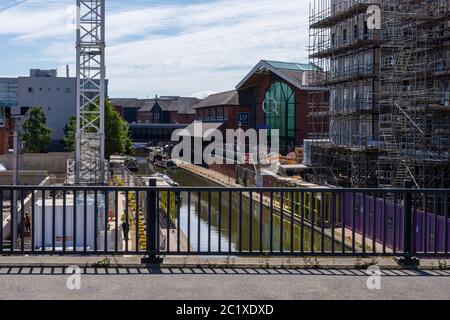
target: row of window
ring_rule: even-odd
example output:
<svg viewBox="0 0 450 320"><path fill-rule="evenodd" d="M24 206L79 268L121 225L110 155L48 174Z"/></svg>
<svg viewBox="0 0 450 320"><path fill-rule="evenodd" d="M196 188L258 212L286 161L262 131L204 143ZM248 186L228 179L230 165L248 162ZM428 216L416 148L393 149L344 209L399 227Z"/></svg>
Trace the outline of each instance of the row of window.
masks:
<svg viewBox="0 0 450 320"><path fill-rule="evenodd" d="M357 25L354 26L352 34L350 34L350 33L346 28L342 29L342 34L336 32L331 34L331 46L335 47L333 46L345 45L351 42L351 41L362 40L368 40L372 38L372 34L368 28L366 21L364 24L364 28L362 29Z"/></svg>
<svg viewBox="0 0 450 320"><path fill-rule="evenodd" d="M225 108L221 107L222 108L211 108L201 109L197 110L197 119L201 121L221 121L228 120L225 118L227 118L225 114Z"/></svg>
<svg viewBox="0 0 450 320"><path fill-rule="evenodd" d="M14 83L6 82L4 83L0 83L0 106L12 107L18 105L18 97L17 93L18 91L18 87L17 83Z"/></svg>
<svg viewBox="0 0 450 320"><path fill-rule="evenodd" d="M368 51L361 55L358 53L352 57L348 56L344 58L330 60L330 66L331 76L334 77L347 76L354 73L361 72L373 72L374 66L373 51Z"/></svg>
<svg viewBox="0 0 450 320"><path fill-rule="evenodd" d="M65 88L65 93L69 94L70 93L72 92L71 88ZM28 90L29 93L33 93L35 90L35 88L31 87L29 87ZM36 89L41 92L45 90L41 87L40 88ZM60 88L56 88L56 91L59 92L62 90ZM52 88L48 88L47 91L52 91Z"/></svg>
<svg viewBox="0 0 450 320"><path fill-rule="evenodd" d="M373 106L373 87L371 83L365 83L362 88L360 82L351 86L345 85L331 88L330 93L330 110L334 112L335 111L344 111L367 110L371 110Z"/></svg>

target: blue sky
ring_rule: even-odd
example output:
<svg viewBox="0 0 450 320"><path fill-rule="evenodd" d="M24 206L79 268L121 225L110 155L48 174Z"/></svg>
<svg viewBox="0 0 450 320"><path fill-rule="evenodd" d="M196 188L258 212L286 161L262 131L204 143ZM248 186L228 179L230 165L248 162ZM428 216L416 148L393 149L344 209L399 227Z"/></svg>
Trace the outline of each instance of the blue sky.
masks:
<svg viewBox="0 0 450 320"><path fill-rule="evenodd" d="M142 97L162 95L204 96L209 93L232 89L260 59L266 59L299 62L307 62L308 27L308 0L171 0L167 1L145 0L107 0L107 74L110 81L110 97ZM75 31L74 26L75 0L0 0L0 76L26 75L29 68L57 68L62 76L65 72L65 65L69 64L74 76L75 52Z"/></svg>

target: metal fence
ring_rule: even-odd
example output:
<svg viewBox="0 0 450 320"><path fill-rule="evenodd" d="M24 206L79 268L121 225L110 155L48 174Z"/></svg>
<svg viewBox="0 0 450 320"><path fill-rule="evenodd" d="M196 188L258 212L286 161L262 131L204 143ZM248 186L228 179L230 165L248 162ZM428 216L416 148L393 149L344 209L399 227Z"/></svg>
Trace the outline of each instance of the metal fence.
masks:
<svg viewBox="0 0 450 320"><path fill-rule="evenodd" d="M414 190L408 189L390 190L368 189L233 188L167 187L41 187L25 186L15 187L5 186L0 188L0 210L6 218L0 230L0 255L129 255L155 256L178 255L243 256L349 256L450 257L449 214L450 190Z"/></svg>

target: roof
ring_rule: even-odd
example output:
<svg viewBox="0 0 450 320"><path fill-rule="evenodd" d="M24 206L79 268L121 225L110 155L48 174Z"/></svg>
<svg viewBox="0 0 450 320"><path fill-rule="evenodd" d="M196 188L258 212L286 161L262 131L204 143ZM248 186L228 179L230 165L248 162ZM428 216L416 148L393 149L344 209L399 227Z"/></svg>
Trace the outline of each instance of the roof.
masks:
<svg viewBox="0 0 450 320"><path fill-rule="evenodd" d="M200 101L199 99L195 98L184 97L180 97L177 101L172 101L172 102L169 108L169 111L176 112L179 114L188 114L192 115L196 113L193 107L199 103Z"/></svg>
<svg viewBox="0 0 450 320"><path fill-rule="evenodd" d="M139 112L151 112L156 104L156 101L163 111L169 111L178 112L178 114L195 114L195 110L192 107L200 102L200 100L196 98L184 97L162 97L157 99L146 99L124 98L119 98L111 99L113 106L119 106L125 108L135 108L139 109Z"/></svg>
<svg viewBox="0 0 450 320"><path fill-rule="evenodd" d="M309 86L309 80L308 74L313 71L318 69L314 64L294 63L290 62L284 62L265 60L261 60L240 83L235 87L238 89L242 88L250 79L254 74L269 71L275 74L289 83L296 87L300 89L307 89Z"/></svg>
<svg viewBox="0 0 450 320"><path fill-rule="evenodd" d="M155 100L151 99L146 99L126 98L112 98L111 101L112 105L115 106L126 108L142 108L145 104L152 103L150 102Z"/></svg>
<svg viewBox="0 0 450 320"><path fill-rule="evenodd" d="M194 121L193 123L176 133L176 136L182 137L199 138L209 138L214 132L216 130L223 126L224 122L207 123L200 121Z"/></svg>
<svg viewBox="0 0 450 320"><path fill-rule="evenodd" d="M209 96L203 100L194 107L195 109L208 107L221 106L239 106L239 98L238 91L236 90L231 90L233 91L221 92L222 93L213 94Z"/></svg>
<svg viewBox="0 0 450 320"><path fill-rule="evenodd" d="M310 64L300 63L282 62L276 61L262 60L271 65L275 68L281 70L304 71L314 71L314 65Z"/></svg>

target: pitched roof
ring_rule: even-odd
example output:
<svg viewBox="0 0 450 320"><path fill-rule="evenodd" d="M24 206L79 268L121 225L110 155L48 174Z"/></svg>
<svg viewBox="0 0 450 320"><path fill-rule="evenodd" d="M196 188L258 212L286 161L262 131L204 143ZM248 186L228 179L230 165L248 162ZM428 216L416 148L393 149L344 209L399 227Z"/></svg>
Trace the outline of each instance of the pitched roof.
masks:
<svg viewBox="0 0 450 320"><path fill-rule="evenodd" d="M127 98L115 98L111 99L112 106L114 106L126 108L141 108L147 103L152 100L150 99L145 99Z"/></svg>
<svg viewBox="0 0 450 320"><path fill-rule="evenodd" d="M157 102L163 111L173 112L177 112L179 114L195 114L193 107L201 101L197 98L183 97L162 97L157 99L146 99L124 98L119 98L111 99L113 106L119 106L125 108L137 108L139 112L151 112L156 104Z"/></svg>
<svg viewBox="0 0 450 320"><path fill-rule="evenodd" d="M239 106L239 97L238 92L237 90L233 90L231 91L223 92L215 94L210 95L195 106L194 105L194 109L209 107L218 106Z"/></svg>
<svg viewBox="0 0 450 320"><path fill-rule="evenodd" d="M172 101L172 102L170 106L169 111L176 112L179 114L195 114L195 110L192 108L200 102L200 100L196 98L183 97L179 97L179 99L175 101Z"/></svg>
<svg viewBox="0 0 450 320"><path fill-rule="evenodd" d="M269 71L277 75L281 78L298 88L303 89L307 88L309 85L308 77L308 73L318 69L314 64L295 63L274 61L265 60L261 60L251 71L235 88L239 89L244 86L247 82L253 75L257 73Z"/></svg>

